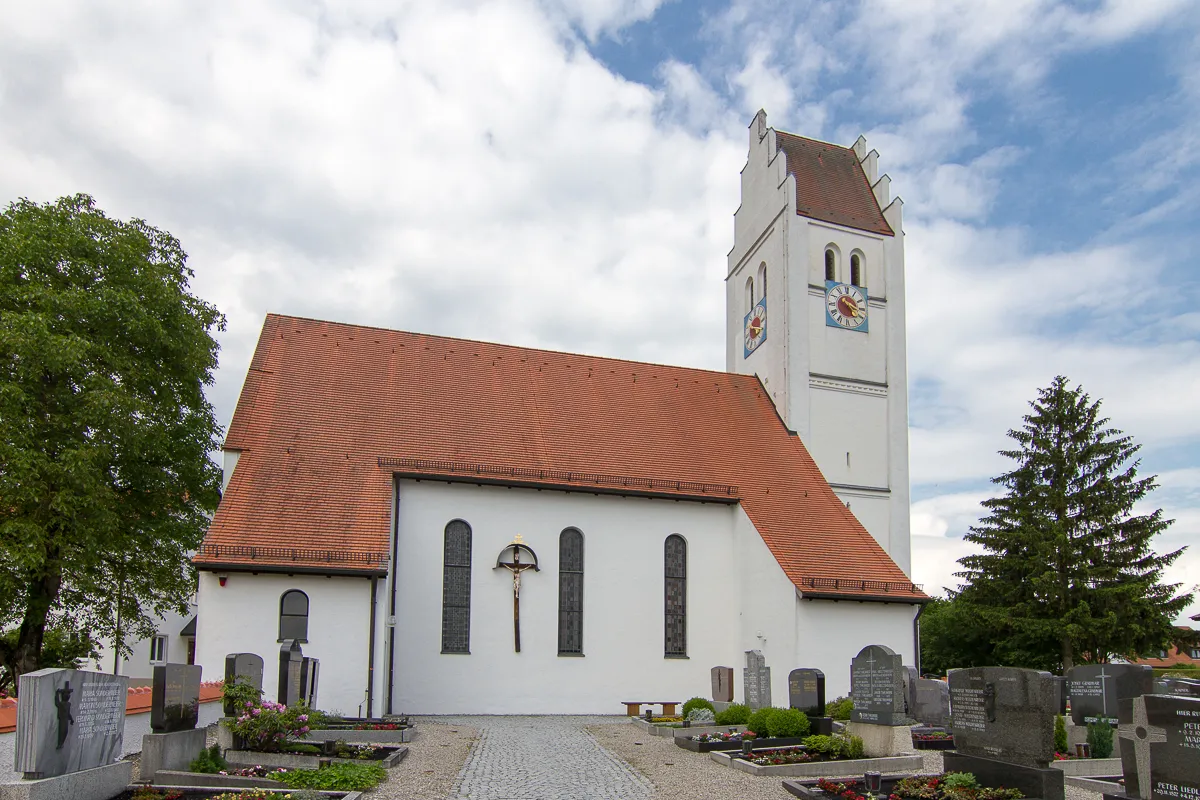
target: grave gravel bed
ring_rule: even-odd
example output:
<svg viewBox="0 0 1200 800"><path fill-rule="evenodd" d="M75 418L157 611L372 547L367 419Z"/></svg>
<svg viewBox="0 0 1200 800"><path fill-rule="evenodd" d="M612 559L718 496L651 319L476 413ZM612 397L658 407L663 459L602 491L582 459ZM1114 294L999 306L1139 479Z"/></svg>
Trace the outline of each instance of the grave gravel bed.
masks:
<svg viewBox="0 0 1200 800"><path fill-rule="evenodd" d="M470 726L442 723L427 718L420 721L420 735L409 747L409 755L398 769L389 771L388 779L369 792L371 800L443 800L448 797L478 735L478 731Z"/></svg>

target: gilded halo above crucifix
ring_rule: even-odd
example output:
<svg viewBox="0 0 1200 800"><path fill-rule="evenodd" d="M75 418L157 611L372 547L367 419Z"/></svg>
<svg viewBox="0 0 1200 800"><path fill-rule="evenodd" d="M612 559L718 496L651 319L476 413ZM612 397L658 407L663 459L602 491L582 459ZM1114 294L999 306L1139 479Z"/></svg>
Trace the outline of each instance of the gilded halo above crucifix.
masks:
<svg viewBox="0 0 1200 800"><path fill-rule="evenodd" d="M539 571L538 560L535 552L523 542L521 535L517 534L512 542L503 548L498 557L495 569L503 568L509 570L513 577L513 598L514 642L515 652L521 652L520 624L519 619L521 573L527 570Z"/></svg>

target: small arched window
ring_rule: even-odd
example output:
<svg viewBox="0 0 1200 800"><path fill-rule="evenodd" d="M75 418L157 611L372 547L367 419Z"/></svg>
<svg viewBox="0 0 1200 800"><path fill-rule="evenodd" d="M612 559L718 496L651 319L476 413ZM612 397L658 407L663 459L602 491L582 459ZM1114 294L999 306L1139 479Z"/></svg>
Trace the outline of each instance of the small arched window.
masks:
<svg viewBox="0 0 1200 800"><path fill-rule="evenodd" d="M582 655L582 605L584 558L584 536L578 529L571 527L563 530L560 535L559 546L559 617L558 650L560 655Z"/></svg>
<svg viewBox="0 0 1200 800"><path fill-rule="evenodd" d="M470 526L463 520L453 520L445 526L442 631L442 653L469 653L470 627L471 562L471 550L472 534Z"/></svg>
<svg viewBox="0 0 1200 800"><path fill-rule="evenodd" d="M852 252L850 260L850 283L855 286L861 287L865 286L863 270L863 257L861 253L857 252Z"/></svg>
<svg viewBox="0 0 1200 800"><path fill-rule="evenodd" d="M686 617L687 595L687 545L683 537L677 534L673 534L667 537L664 550L665 560L665 631L664 656L669 657L687 657Z"/></svg>
<svg viewBox="0 0 1200 800"><path fill-rule="evenodd" d="M825 273L825 281L836 281L836 276L837 256L835 251L832 247L828 247L825 251L824 257Z"/></svg>
<svg viewBox="0 0 1200 800"><path fill-rule="evenodd" d="M309 606L309 597L301 590L288 590L281 595L280 604L279 629L279 641L293 639L302 642L307 642Z"/></svg>
<svg viewBox="0 0 1200 800"><path fill-rule="evenodd" d="M764 261L758 268L758 282L759 300L765 300L767 296L767 267Z"/></svg>
<svg viewBox="0 0 1200 800"><path fill-rule="evenodd" d="M755 289L753 277L748 277L746 284L745 292L746 308L747 312L753 309L755 304Z"/></svg>

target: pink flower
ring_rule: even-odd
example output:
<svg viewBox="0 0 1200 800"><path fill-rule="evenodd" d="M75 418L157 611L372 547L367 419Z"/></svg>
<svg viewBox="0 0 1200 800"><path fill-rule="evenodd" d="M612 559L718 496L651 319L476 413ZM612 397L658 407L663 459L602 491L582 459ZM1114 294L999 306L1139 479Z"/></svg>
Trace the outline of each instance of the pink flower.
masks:
<svg viewBox="0 0 1200 800"><path fill-rule="evenodd" d="M301 734L302 733L308 733L311 729L307 726L305 726L300 729Z"/></svg>
<svg viewBox="0 0 1200 800"><path fill-rule="evenodd" d="M308 715L304 714L302 714L298 716L298 721L303 722L307 722L308 720Z"/></svg>
<svg viewBox="0 0 1200 800"><path fill-rule="evenodd" d="M261 713L261 709L256 708L254 709L253 709L251 713L255 716L257 716Z"/></svg>

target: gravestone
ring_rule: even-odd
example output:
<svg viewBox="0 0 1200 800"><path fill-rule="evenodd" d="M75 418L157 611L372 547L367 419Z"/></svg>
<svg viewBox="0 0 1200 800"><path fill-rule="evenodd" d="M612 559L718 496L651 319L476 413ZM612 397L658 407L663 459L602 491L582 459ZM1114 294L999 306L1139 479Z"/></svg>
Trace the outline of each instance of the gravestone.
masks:
<svg viewBox="0 0 1200 800"><path fill-rule="evenodd" d="M302 660L300 682L301 687L300 700L310 707L316 707L319 672L319 659L304 657Z"/></svg>
<svg viewBox="0 0 1200 800"><path fill-rule="evenodd" d="M261 691L263 683L264 661L261 656L251 653L237 653L227 655L225 661L225 672L224 681L226 685L232 685L240 681L246 683ZM226 716L237 716L238 710L233 709L229 701L225 701L223 709Z"/></svg>
<svg viewBox="0 0 1200 800"><path fill-rule="evenodd" d="M121 757L127 697L128 677L80 670L43 669L20 675L14 767L28 779L49 778L112 764Z"/></svg>
<svg viewBox="0 0 1200 800"><path fill-rule="evenodd" d="M761 708L771 706L771 691L770 668L765 665L765 659L759 650L745 651L746 663L743 676L745 700L746 704L752 711Z"/></svg>
<svg viewBox="0 0 1200 800"><path fill-rule="evenodd" d="M1160 694L1190 697L1200 697L1200 680L1196 679L1175 677L1163 677L1155 680L1154 685L1154 694Z"/></svg>
<svg viewBox="0 0 1200 800"><path fill-rule="evenodd" d="M202 667L197 665L169 664L154 667L151 700L150 725L154 733L165 733L195 728L199 714L199 697Z"/></svg>
<svg viewBox="0 0 1200 800"><path fill-rule="evenodd" d="M1153 669L1149 666L1129 664L1079 665L1068 670L1066 676L1070 701L1072 723L1078 726L1099 722L1117 724L1118 705L1120 700L1130 699L1153 692L1154 684Z"/></svg>
<svg viewBox="0 0 1200 800"><path fill-rule="evenodd" d="M1119 701L1119 722L1117 734L1121 741L1121 754L1126 796L1146 800L1194 800L1200 796L1200 698L1165 695L1145 695ZM1106 800L1121 796L1105 793Z"/></svg>
<svg viewBox="0 0 1200 800"><path fill-rule="evenodd" d="M977 667L957 670L949 674L952 727L956 749L943 753L944 771L970 772L985 786L1003 786L1023 790L1025 797L1064 800L1064 771L1047 766L1054 757L1054 722L1062 702L1061 681L1051 674L1034 670L1002 667Z"/></svg>
<svg viewBox="0 0 1200 800"><path fill-rule="evenodd" d="M1054 719L1059 709L1059 691L1053 675L1035 670L1001 667L978 667L956 670L949 675L952 724L956 748L960 752L1036 767L1044 766L1054 759Z"/></svg>
<svg viewBox="0 0 1200 800"><path fill-rule="evenodd" d="M289 706L299 701L302 695L302 684L301 675L303 663L303 654L299 640L287 639L281 645L279 657L279 664L277 702L284 705Z"/></svg>
<svg viewBox="0 0 1200 800"><path fill-rule="evenodd" d="M809 668L799 668L792 670L789 674L789 706L803 712L811 718L825 716L825 676L821 670Z"/></svg>
<svg viewBox="0 0 1200 800"><path fill-rule="evenodd" d="M887 726L907 726L915 723L911 715L915 700L916 673L914 668L902 665L902 657L886 646L868 645L851 662L851 697L853 704L850 721Z"/></svg>
<svg viewBox="0 0 1200 800"><path fill-rule="evenodd" d="M950 725L950 696L948 683L940 680L917 678L915 686L915 697L914 716L917 721L925 725L936 727L944 727Z"/></svg>
<svg viewBox="0 0 1200 800"><path fill-rule="evenodd" d="M732 684L734 671L732 667L718 666L710 669L713 701L717 702L732 703L734 693L734 689Z"/></svg>

